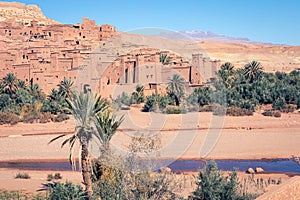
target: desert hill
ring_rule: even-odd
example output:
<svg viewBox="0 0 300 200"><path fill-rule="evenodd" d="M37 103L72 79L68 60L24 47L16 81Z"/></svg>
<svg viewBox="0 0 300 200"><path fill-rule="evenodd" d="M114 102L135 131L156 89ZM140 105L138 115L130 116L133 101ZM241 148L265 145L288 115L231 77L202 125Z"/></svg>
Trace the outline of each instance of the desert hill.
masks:
<svg viewBox="0 0 300 200"><path fill-rule="evenodd" d="M57 24L60 22L57 22L44 16L41 9L36 5L26 5L21 3L15 2L0 2L0 21L10 21L21 22L25 24L30 24L31 21L34 20L38 21L40 25L41 24L47 25L52 24Z"/></svg>
<svg viewBox="0 0 300 200"><path fill-rule="evenodd" d="M270 72L279 71L283 71L288 72L300 68L300 46L290 46L258 44L253 44L237 42L230 42L208 41L200 41L199 44L206 52L212 59L217 59L221 60L221 63L227 62L231 62L237 67L241 67L252 60L256 60L262 63L265 70Z"/></svg>

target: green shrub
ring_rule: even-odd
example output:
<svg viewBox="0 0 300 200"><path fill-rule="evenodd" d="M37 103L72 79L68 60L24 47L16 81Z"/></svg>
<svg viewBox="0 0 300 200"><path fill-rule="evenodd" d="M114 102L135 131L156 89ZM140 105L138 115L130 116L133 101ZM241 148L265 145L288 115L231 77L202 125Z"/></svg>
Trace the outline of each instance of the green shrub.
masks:
<svg viewBox="0 0 300 200"><path fill-rule="evenodd" d="M210 161L204 170L199 171L197 182L197 187L196 189L189 198L193 200L202 200L206 199L217 200L242 199L254 199L255 195L252 195L247 193L243 193L238 190L240 184L239 184L236 172L229 173L229 176L225 176L219 171L215 162L214 161Z"/></svg>
<svg viewBox="0 0 300 200"><path fill-rule="evenodd" d="M22 173L20 172L16 174L15 179L30 179L31 178L28 173Z"/></svg>
<svg viewBox="0 0 300 200"><path fill-rule="evenodd" d="M53 120L51 121L56 122L61 122L69 119L69 116L68 115L64 113L61 113L59 114L51 119Z"/></svg>
<svg viewBox="0 0 300 200"><path fill-rule="evenodd" d="M285 106L286 102L284 98L282 97L280 97L276 99L272 104L272 108L276 110L280 110Z"/></svg>
<svg viewBox="0 0 300 200"><path fill-rule="evenodd" d="M226 110L226 115L233 116L249 116L253 115L253 111L252 111L248 109L236 107L231 107Z"/></svg>
<svg viewBox="0 0 300 200"><path fill-rule="evenodd" d="M165 113L168 114L181 114L182 112L181 108L178 106L174 106L168 105L165 110Z"/></svg>
<svg viewBox="0 0 300 200"><path fill-rule="evenodd" d="M9 124L14 125L18 123L19 121L19 117L15 114L9 111L4 111L6 112L0 112L0 125L5 124Z"/></svg>
<svg viewBox="0 0 300 200"><path fill-rule="evenodd" d="M45 189L48 191L48 199L51 200L71 200L69 199L76 200L82 200L86 199L87 195L87 194L80 185L74 184L70 182L63 183L57 182L52 183L44 184Z"/></svg>

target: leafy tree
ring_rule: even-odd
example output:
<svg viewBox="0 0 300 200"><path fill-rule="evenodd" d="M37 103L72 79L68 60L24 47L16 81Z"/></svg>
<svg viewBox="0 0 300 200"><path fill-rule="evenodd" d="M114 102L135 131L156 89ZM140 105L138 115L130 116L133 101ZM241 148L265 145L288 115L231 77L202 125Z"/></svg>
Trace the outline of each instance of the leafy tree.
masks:
<svg viewBox="0 0 300 200"><path fill-rule="evenodd" d="M33 98L29 92L27 90L23 89L18 89L15 95L15 98L14 98L16 105L20 106L21 107L27 104L32 104L33 102Z"/></svg>
<svg viewBox="0 0 300 200"><path fill-rule="evenodd" d="M173 103L173 99L169 96L168 95L164 96L162 96L159 94L154 94L154 92L151 96L147 96L146 99L145 105L144 106L143 111L147 112L158 111L163 111L166 107L167 105L171 105Z"/></svg>
<svg viewBox="0 0 300 200"><path fill-rule="evenodd" d="M11 106L11 102L10 97L8 94L0 94L0 111L3 112Z"/></svg>
<svg viewBox="0 0 300 200"><path fill-rule="evenodd" d="M64 108L68 107L68 105L66 101L65 97L63 97L59 91L55 89L52 89L50 94L46 100L44 101L42 109L43 112L51 112L52 114L63 113L67 111Z"/></svg>
<svg viewBox="0 0 300 200"><path fill-rule="evenodd" d="M15 93L17 89L17 85L18 81L14 74L12 73L8 73L2 80L3 88L7 90L8 90L8 92L10 96L11 99L14 93Z"/></svg>
<svg viewBox="0 0 300 200"><path fill-rule="evenodd" d="M239 194L237 189L238 187L239 182L238 181L236 172L231 173L229 176L225 176L219 171L215 162L214 161L210 161L206 167L206 169L202 171L199 171L196 190L194 191L192 195L192 199L197 200L208 200L206 199L215 200L226 200L231 199L233 200L244 199L245 196Z"/></svg>
<svg viewBox="0 0 300 200"><path fill-rule="evenodd" d="M74 117L78 124L75 129L74 134L63 142L62 145L63 146L68 143L70 144L70 161L73 165L74 163L72 152L75 143L79 141L81 151L81 155L82 173L83 181L86 190L88 194L88 199L91 199L93 191L92 192L91 172L91 168L89 160L89 151L88 147L94 135L101 142L101 138L95 129L93 125L96 119L95 118L98 113L102 112L107 108L106 101L102 98L100 96L94 95L90 92L86 93L80 92L79 94L75 94L71 99L67 99L67 103L69 104L69 111ZM56 137L49 142L50 143L62 137L66 136L66 134L63 134L57 137Z"/></svg>
<svg viewBox="0 0 300 200"><path fill-rule="evenodd" d="M166 54L160 54L160 62L164 65L169 65L171 61L170 57Z"/></svg>
<svg viewBox="0 0 300 200"><path fill-rule="evenodd" d="M211 103L211 98L210 96L212 92L210 88L209 87L206 87L202 88L198 88L194 89L193 93L190 94L188 98L188 103L194 105L202 106L207 105Z"/></svg>
<svg viewBox="0 0 300 200"><path fill-rule="evenodd" d="M247 79L251 82L252 82L259 79L260 78L261 78L263 70L263 68L260 63L256 61L253 61L249 63L244 66L244 74Z"/></svg>
<svg viewBox="0 0 300 200"><path fill-rule="evenodd" d="M174 74L173 77L168 79L170 81L167 83L167 87L168 93L169 95L174 98L176 107L177 106L179 106L180 102L180 100L184 94L185 88L185 81L183 77L182 77L178 74Z"/></svg>

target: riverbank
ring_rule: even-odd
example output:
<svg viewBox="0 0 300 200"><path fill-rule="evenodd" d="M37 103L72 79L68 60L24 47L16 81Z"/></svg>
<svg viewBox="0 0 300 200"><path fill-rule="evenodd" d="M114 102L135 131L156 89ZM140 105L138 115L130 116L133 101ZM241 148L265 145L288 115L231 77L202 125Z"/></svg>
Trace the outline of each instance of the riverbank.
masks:
<svg viewBox="0 0 300 200"><path fill-rule="evenodd" d="M281 118L266 117L254 112L254 116L240 117L230 117L232 116L219 117L213 116L212 113L190 113L183 115L165 115L154 113L143 113L136 109L132 109L128 113L120 112L120 115L125 114L126 119L115 136L112 139L112 147L118 152L125 154L131 141L131 136L136 136L144 134L144 136L154 136L155 141L159 143L160 149L157 155L161 158L176 159L201 159L252 160L271 159L299 157L300 148L299 144L300 138L300 114L296 113L282 114ZM73 119L60 123L30 124L4 125L0 126L0 146L4 147L0 150L0 161L4 163L8 161L49 161L54 160L59 161L66 160L69 155L69 147L61 148L62 139L50 144L48 144L51 139L62 133L71 134L75 128L75 123ZM47 170L41 171L32 170L26 171L30 174L32 178L28 180L24 180L14 179L15 174L21 170L14 169L2 169L0 171L0 189L17 190L24 189L30 191L34 191L40 187L42 183L45 183L47 174L56 172ZM82 182L80 172L66 171L59 171L63 177L63 181L67 180L78 183ZM290 179L287 174L261 174L261 176L267 176L277 178L282 177L284 181ZM242 176L250 176L242 172L238 172ZM192 191L191 188L186 191Z"/></svg>

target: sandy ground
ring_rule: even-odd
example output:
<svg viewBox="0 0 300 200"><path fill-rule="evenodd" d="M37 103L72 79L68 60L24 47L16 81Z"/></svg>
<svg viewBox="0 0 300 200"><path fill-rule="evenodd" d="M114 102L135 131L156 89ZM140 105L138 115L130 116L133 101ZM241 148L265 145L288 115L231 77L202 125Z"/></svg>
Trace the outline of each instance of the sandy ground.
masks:
<svg viewBox="0 0 300 200"><path fill-rule="evenodd" d="M283 114L281 118L265 117L258 113L248 117L216 117L209 113L190 113L183 115L166 115L151 113L143 113L136 109L132 109L129 113L119 113L126 115L126 119L112 140L112 146L117 152L126 153L131 140L131 136L143 135L146 136L154 136L161 146L159 153L160 156L166 158L180 158L184 159L197 158L230 159L251 159L274 158L290 158L293 156L300 156L300 114L296 113L287 114ZM48 144L51 139L61 133L72 133L75 123L72 119L68 121L60 123L36 124L30 124L4 125L0 126L0 161L4 162L10 160L32 160L67 159L69 152L68 147L62 148L60 146L63 140L61 139L54 143ZM46 182L48 171L27 171L32 178L28 180L13 179L18 170L10 169L0 169L0 188L4 189L15 190L22 189L30 191L34 191L42 186L40 185ZM79 172L70 172L60 172L64 179L80 183L81 177ZM285 181L289 178L285 175L280 175ZM273 177L279 175L268 175ZM192 188L185 190L189 192Z"/></svg>

